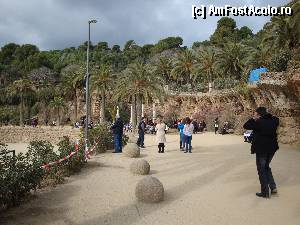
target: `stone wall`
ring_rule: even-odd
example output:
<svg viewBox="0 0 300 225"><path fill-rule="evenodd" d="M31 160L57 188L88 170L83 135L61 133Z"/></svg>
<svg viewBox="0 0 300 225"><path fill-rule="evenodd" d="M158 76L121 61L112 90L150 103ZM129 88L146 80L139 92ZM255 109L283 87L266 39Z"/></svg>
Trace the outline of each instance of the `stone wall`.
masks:
<svg viewBox="0 0 300 225"><path fill-rule="evenodd" d="M37 128L27 126L23 127L15 126L3 126L1 127L0 128L0 142L9 143L15 143L22 142L27 143L34 140L45 140L49 141L54 144L57 144L63 136L69 136L71 140L75 141L77 139L80 137L80 129L73 128L68 126L63 127L55 126L57 127L43 126L35 127Z"/></svg>
<svg viewBox="0 0 300 225"><path fill-rule="evenodd" d="M258 106L264 106L268 108L269 112L280 118L280 126L278 130L280 143L288 143L300 146L300 96L299 92L300 88L300 69L281 73L264 73L261 80L254 85L246 87L245 90L229 90L215 91L211 93L200 93L196 94L180 93L169 93L166 102L157 107L157 114L166 117L172 115L177 118L183 118L187 116L192 116L197 119L205 119L209 129L213 128L213 121L218 116L222 123L227 120L231 122L237 134L241 134L243 130L242 126L246 120L250 117ZM151 116L151 106L147 110L147 115Z"/></svg>

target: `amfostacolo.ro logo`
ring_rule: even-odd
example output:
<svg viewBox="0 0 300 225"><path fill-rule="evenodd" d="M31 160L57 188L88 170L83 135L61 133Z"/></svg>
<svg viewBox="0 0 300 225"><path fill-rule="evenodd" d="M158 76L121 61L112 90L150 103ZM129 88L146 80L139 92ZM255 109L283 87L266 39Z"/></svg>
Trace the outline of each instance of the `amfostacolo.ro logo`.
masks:
<svg viewBox="0 0 300 225"><path fill-rule="evenodd" d="M192 5L192 16L195 20L196 19L200 18L205 19L209 16L221 16L219 17L228 16L282 16L290 16L294 13L291 7L275 7L268 5L264 7L259 7L252 5L246 5L237 7L229 5L221 6L207 5L209 6L203 5L198 5L200 6Z"/></svg>

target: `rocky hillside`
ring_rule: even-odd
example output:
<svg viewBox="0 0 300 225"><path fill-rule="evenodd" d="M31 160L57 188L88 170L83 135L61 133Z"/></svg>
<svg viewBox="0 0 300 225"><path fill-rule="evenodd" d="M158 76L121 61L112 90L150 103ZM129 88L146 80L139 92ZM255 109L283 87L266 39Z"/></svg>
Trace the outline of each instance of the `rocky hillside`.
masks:
<svg viewBox="0 0 300 225"><path fill-rule="evenodd" d="M212 121L218 116L223 124L224 121L229 121L232 125L236 133L243 133L242 125L252 114L255 109L259 106L264 106L268 108L271 113L279 117L281 122L278 132L280 142L298 145L300 146L300 63L292 61L287 72L275 73L265 73L261 75L261 79L257 84L244 87L239 89L219 91L208 93L192 94L184 93L169 93L166 103L158 107L158 114L167 116L171 116L180 118L191 115L197 119L205 119L208 124L209 129L212 129Z"/></svg>

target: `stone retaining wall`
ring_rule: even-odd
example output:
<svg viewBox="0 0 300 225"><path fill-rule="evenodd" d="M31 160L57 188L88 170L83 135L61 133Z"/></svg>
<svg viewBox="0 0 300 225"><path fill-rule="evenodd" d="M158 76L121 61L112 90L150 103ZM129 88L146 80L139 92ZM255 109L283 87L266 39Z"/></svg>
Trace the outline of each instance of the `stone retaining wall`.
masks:
<svg viewBox="0 0 300 225"><path fill-rule="evenodd" d="M34 140L45 140L49 141L54 144L56 144L61 140L63 136L69 136L71 140L75 140L74 141L80 137L80 129L73 128L69 126L56 126L58 127L42 126L36 127L36 128L28 126L23 127L15 126L4 126L0 127L0 142L7 143L27 143Z"/></svg>

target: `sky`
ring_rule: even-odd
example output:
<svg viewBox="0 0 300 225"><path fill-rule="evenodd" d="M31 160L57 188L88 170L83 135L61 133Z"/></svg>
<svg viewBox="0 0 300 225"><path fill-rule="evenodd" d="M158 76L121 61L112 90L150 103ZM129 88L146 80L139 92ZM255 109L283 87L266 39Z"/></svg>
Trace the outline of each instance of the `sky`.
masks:
<svg viewBox="0 0 300 225"><path fill-rule="evenodd" d="M194 41L202 41L208 39L215 29L218 21L221 17L209 17L205 20L200 18L195 21L192 17L192 5L208 5L223 6L227 5L236 6L252 5L257 6L265 6L270 5L275 7L286 4L290 0L0 0L0 46L13 42L19 44L25 44L27 43L36 45L42 50L61 49L71 47L77 47L88 39L88 20L95 19L99 22L91 25L91 41L95 44L100 41L106 41L110 46L117 44L122 47L126 41L133 39L138 45L151 44L157 43L161 39L171 36L178 36L182 37L184 41L184 45L191 46ZM247 26L255 33L261 29L265 23L269 21L270 17L253 17L233 17L236 21L238 27Z"/></svg>

